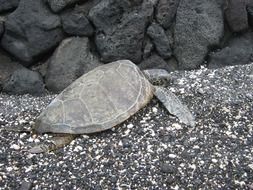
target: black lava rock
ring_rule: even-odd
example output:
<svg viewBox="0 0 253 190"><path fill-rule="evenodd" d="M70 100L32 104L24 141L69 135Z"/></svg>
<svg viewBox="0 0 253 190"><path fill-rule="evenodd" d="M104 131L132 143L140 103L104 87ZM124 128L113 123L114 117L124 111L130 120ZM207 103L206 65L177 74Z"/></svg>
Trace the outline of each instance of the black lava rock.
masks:
<svg viewBox="0 0 253 190"><path fill-rule="evenodd" d="M23 68L25 67L20 64L14 61L10 58L6 52L0 50L0 88L4 82L8 79L13 72L19 69Z"/></svg>
<svg viewBox="0 0 253 190"><path fill-rule="evenodd" d="M39 73L24 68L22 69L16 70L10 77L3 85L3 91L8 93L11 94L24 94L29 93L35 95L40 95L44 93L45 91L43 80Z"/></svg>
<svg viewBox="0 0 253 190"><path fill-rule="evenodd" d="M86 19L85 13L78 9L78 7L70 11L67 11L61 15L62 22L64 31L69 34L71 35L82 36L92 36L94 32L93 26L92 26L87 18Z"/></svg>
<svg viewBox="0 0 253 190"><path fill-rule="evenodd" d="M4 22L0 20L0 38L1 38L4 32Z"/></svg>
<svg viewBox="0 0 253 190"><path fill-rule="evenodd" d="M246 30L248 27L248 17L246 7L248 0L231 0L229 1L225 1L227 2L226 6L226 10L225 13L226 19L230 28L233 32L238 32Z"/></svg>
<svg viewBox="0 0 253 190"><path fill-rule="evenodd" d="M154 46L150 38L146 38L144 41L143 55L143 59L144 59L148 58L151 54L154 48Z"/></svg>
<svg viewBox="0 0 253 190"><path fill-rule="evenodd" d="M231 41L229 41L228 45L219 51L217 52L211 53L209 57L208 67L211 68L217 68L227 66L242 64L247 64L253 61L253 54L252 56L253 49L252 45L253 41L253 33L251 32L238 37L233 38Z"/></svg>
<svg viewBox="0 0 253 190"><path fill-rule="evenodd" d="M0 12L2 12L10 10L16 8L18 5L20 0L0 0Z"/></svg>
<svg viewBox="0 0 253 190"><path fill-rule="evenodd" d="M18 7L12 14L8 15L5 24L5 32L3 36L1 41L2 47L22 61L25 66L29 65L40 55L47 52L58 44L63 38L63 33L61 29L61 22L59 16L52 14L46 5L45 6L44 0L21 0Z"/></svg>
<svg viewBox="0 0 253 190"><path fill-rule="evenodd" d="M46 85L49 90L56 92L58 92L62 90L72 83L75 80L83 74L91 70L100 65L98 58L90 52L89 38L83 37L81 38L77 37L73 37L63 40L62 42L56 50L50 60L47 70L46 77L45 76L46 81Z"/></svg>
<svg viewBox="0 0 253 190"><path fill-rule="evenodd" d="M173 20L175 17L180 0L159 0L156 10L156 19L161 26L166 29L169 28L173 21Z"/></svg>
<svg viewBox="0 0 253 190"><path fill-rule="evenodd" d="M148 27L147 32L147 33L150 37L155 45L156 49L160 56L164 58L164 59L168 59L171 55L172 53L169 40L165 33L164 29L162 27L155 23L153 23Z"/></svg>
<svg viewBox="0 0 253 190"><path fill-rule="evenodd" d="M185 0L181 1L177 10L174 36L175 44L174 50L174 54L178 62L181 69L194 69L199 67L203 62L208 53L210 46L218 45L220 40L223 35L224 29L223 13L221 8L219 4L215 1L203 0Z"/></svg>
<svg viewBox="0 0 253 190"><path fill-rule="evenodd" d="M248 17L248 21L250 26L253 27L253 5L251 5L247 7Z"/></svg>
<svg viewBox="0 0 253 190"><path fill-rule="evenodd" d="M169 72L173 70L174 70L174 64L173 66L172 62L166 62L163 58L158 55L154 53L154 54L149 57L148 58L143 60L138 66L143 70L148 69L164 69L168 71Z"/></svg>
<svg viewBox="0 0 253 190"><path fill-rule="evenodd" d="M50 7L53 12L58 12L62 10L66 7L68 7L68 6L73 4L79 1L80 0L47 0L48 3Z"/></svg>
<svg viewBox="0 0 253 190"><path fill-rule="evenodd" d="M143 1L143 3L133 4L129 1L105 0L99 3L91 9L89 13L89 17L95 26L97 30L96 34L95 39L96 46L98 51L101 56L103 62L109 62L121 59L128 59L136 63L140 62L142 58L142 48L145 34L145 30L152 17L154 9L154 6L151 2Z"/></svg>

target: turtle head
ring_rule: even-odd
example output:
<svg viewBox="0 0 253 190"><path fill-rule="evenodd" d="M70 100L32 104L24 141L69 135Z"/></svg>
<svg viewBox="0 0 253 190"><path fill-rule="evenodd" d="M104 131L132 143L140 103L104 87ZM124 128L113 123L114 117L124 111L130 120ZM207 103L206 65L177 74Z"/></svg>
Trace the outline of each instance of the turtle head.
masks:
<svg viewBox="0 0 253 190"><path fill-rule="evenodd" d="M161 86L165 87L168 86L168 85L170 81L170 76L168 72L166 70L162 69L147 69L149 70L144 70L143 73L145 76L150 82L151 83L156 86Z"/></svg>

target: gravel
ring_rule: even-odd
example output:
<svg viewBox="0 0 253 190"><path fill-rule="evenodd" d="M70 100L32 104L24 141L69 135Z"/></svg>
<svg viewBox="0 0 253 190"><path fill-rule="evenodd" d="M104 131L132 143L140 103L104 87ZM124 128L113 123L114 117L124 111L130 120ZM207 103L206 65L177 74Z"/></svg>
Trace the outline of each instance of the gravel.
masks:
<svg viewBox="0 0 253 190"><path fill-rule="evenodd" d="M185 126L176 118L168 114L164 107L155 98L144 108L128 120L111 130L87 136L78 137L69 145L54 152L34 155L27 152L30 147L37 143L50 139L51 135L46 134L42 136L33 135L28 132L15 132L7 129L29 129L37 116L56 95L46 95L42 97L34 97L30 95L12 96L0 93L0 189L126 189L253 189L253 64L241 66L236 66L213 70L203 68L192 71L178 71L172 73L170 83L168 88L173 92L186 104L196 117L196 126L192 128Z"/></svg>

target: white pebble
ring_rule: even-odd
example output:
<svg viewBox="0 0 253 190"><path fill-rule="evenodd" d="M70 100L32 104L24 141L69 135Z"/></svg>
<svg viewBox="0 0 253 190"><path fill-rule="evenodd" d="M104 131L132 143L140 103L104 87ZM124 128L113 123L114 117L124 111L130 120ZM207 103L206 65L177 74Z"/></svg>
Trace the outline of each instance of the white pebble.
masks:
<svg viewBox="0 0 253 190"><path fill-rule="evenodd" d="M34 121L30 121L29 124L31 126L35 125L35 122Z"/></svg>
<svg viewBox="0 0 253 190"><path fill-rule="evenodd" d="M174 128L177 130L183 129L182 128L182 126L181 125L177 123L173 123L172 126Z"/></svg>
<svg viewBox="0 0 253 190"><path fill-rule="evenodd" d="M26 167L25 168L25 173L29 172L33 169L33 165Z"/></svg>
<svg viewBox="0 0 253 190"><path fill-rule="evenodd" d="M211 160L213 163L217 163L219 161L217 159L213 159Z"/></svg>
<svg viewBox="0 0 253 190"><path fill-rule="evenodd" d="M176 158L178 156L174 154L169 154L169 156L168 154L169 158Z"/></svg>
<svg viewBox="0 0 253 190"><path fill-rule="evenodd" d="M194 171L196 169L196 165L194 164L189 164L189 168L193 169Z"/></svg>
<svg viewBox="0 0 253 190"><path fill-rule="evenodd" d="M14 144L10 146L10 148L16 150L20 150L20 146L15 144Z"/></svg>
<svg viewBox="0 0 253 190"><path fill-rule="evenodd" d="M87 135L82 135L82 138L85 139L89 139L89 136Z"/></svg>
<svg viewBox="0 0 253 190"><path fill-rule="evenodd" d="M205 163L202 159L199 163L202 165Z"/></svg>
<svg viewBox="0 0 253 190"><path fill-rule="evenodd" d="M232 133L231 138L236 139L237 139L237 136L233 134Z"/></svg>
<svg viewBox="0 0 253 190"><path fill-rule="evenodd" d="M31 137L30 137L26 140L29 142L33 142L35 140Z"/></svg>
<svg viewBox="0 0 253 190"><path fill-rule="evenodd" d="M152 153L154 151L152 149L153 145L148 145L147 147L147 151Z"/></svg>
<svg viewBox="0 0 253 190"><path fill-rule="evenodd" d="M74 152L78 152L83 150L83 148L82 147L78 145L78 147L77 145L74 149Z"/></svg>
<svg viewBox="0 0 253 190"><path fill-rule="evenodd" d="M127 125L127 128L130 129L134 127L135 126L131 123Z"/></svg>
<svg viewBox="0 0 253 190"><path fill-rule="evenodd" d="M124 136L128 136L130 132L130 130L128 128L124 133L123 137Z"/></svg>
<svg viewBox="0 0 253 190"><path fill-rule="evenodd" d="M236 184L241 186L245 186L245 182L244 181L240 181L236 180L234 181L235 183Z"/></svg>
<svg viewBox="0 0 253 190"><path fill-rule="evenodd" d="M190 137L189 140L191 142L193 142L197 140L197 138L195 137Z"/></svg>
<svg viewBox="0 0 253 190"><path fill-rule="evenodd" d="M223 169L227 166L226 165L222 163L218 166L222 169Z"/></svg>
<svg viewBox="0 0 253 190"><path fill-rule="evenodd" d="M101 157L101 155L99 155L94 158L97 160L99 160Z"/></svg>
<svg viewBox="0 0 253 190"><path fill-rule="evenodd" d="M30 159L35 156L35 154L29 153L27 156L28 159Z"/></svg>
<svg viewBox="0 0 253 190"><path fill-rule="evenodd" d="M5 169L9 172L10 172L14 169L12 167L8 167Z"/></svg>
<svg viewBox="0 0 253 190"><path fill-rule="evenodd" d="M35 143L39 143L41 141L39 139L35 139L34 141Z"/></svg>
<svg viewBox="0 0 253 190"><path fill-rule="evenodd" d="M183 88L179 89L179 90L181 94L185 94L185 90L186 89Z"/></svg>
<svg viewBox="0 0 253 190"><path fill-rule="evenodd" d="M20 121L19 119L19 124L23 124L27 123L27 121L23 119L21 119Z"/></svg>
<svg viewBox="0 0 253 190"><path fill-rule="evenodd" d="M152 108L153 113L157 113L158 109L155 107Z"/></svg>
<svg viewBox="0 0 253 190"><path fill-rule="evenodd" d="M253 164L250 164L248 165L250 169L251 168L253 171Z"/></svg>
<svg viewBox="0 0 253 190"><path fill-rule="evenodd" d="M21 133L20 135L20 139L26 136L28 134L24 133Z"/></svg>
<svg viewBox="0 0 253 190"><path fill-rule="evenodd" d="M174 190L178 190L179 188L179 186L177 185L174 187L170 187Z"/></svg>

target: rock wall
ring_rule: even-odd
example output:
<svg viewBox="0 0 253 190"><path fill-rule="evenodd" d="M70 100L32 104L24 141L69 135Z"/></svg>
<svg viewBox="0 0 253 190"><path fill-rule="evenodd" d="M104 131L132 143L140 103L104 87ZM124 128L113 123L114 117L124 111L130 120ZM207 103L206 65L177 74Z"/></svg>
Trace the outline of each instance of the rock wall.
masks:
<svg viewBox="0 0 253 190"><path fill-rule="evenodd" d="M139 65L141 69L162 68L171 71L178 69L198 69L202 64L212 68L222 67L227 65L246 64L252 62L253 48L253 34L251 30L253 26L253 0L35 0L0 0L0 87L2 91L17 94L29 93L42 95L46 90L59 92L81 75L99 65L121 59L128 59Z"/></svg>

